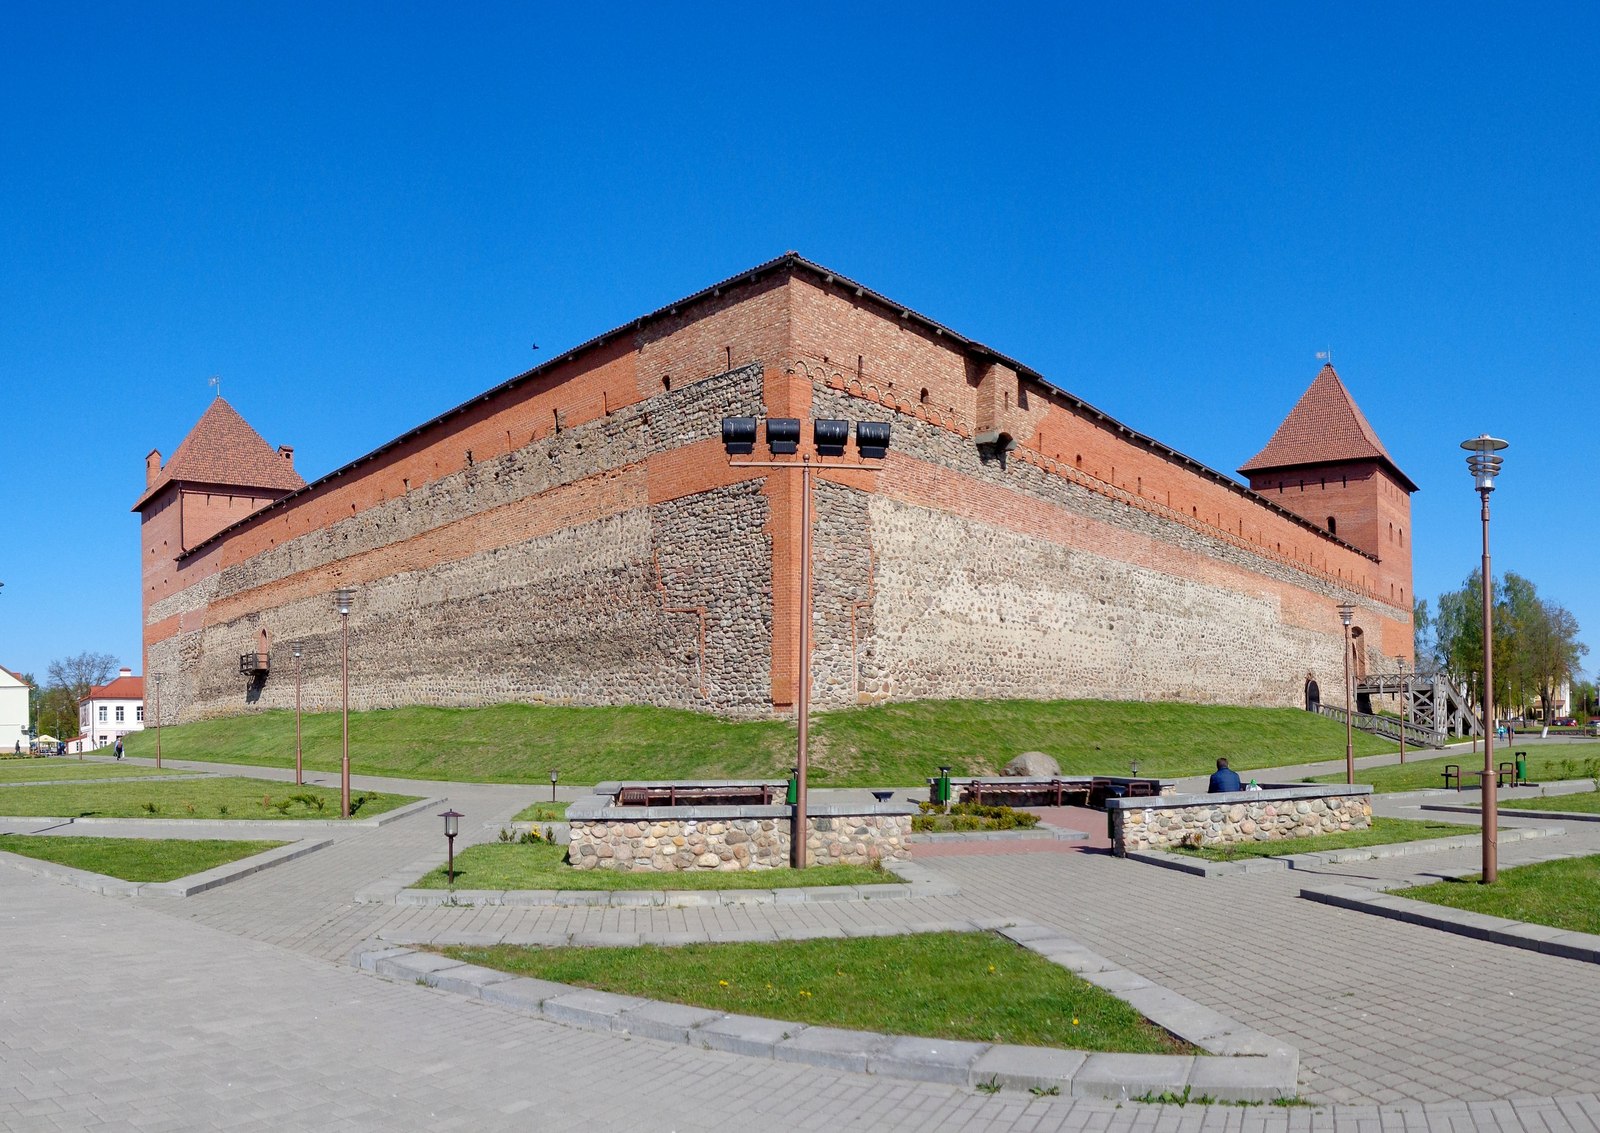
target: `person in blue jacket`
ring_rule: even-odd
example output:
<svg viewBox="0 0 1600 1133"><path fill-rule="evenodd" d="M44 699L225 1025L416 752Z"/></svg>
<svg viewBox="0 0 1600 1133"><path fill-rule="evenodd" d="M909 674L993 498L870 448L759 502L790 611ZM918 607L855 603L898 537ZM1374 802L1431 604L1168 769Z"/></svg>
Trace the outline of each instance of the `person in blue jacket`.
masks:
<svg viewBox="0 0 1600 1133"><path fill-rule="evenodd" d="M1208 789L1210 793L1216 793L1237 792L1242 790L1243 786L1239 776L1229 766L1229 760L1225 757L1219 757L1217 761L1217 770L1210 776Z"/></svg>

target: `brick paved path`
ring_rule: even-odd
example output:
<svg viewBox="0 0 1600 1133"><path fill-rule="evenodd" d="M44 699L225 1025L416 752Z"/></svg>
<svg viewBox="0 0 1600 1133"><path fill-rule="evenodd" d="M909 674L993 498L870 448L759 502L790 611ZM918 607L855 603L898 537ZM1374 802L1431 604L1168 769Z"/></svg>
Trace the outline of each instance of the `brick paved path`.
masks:
<svg viewBox="0 0 1600 1133"><path fill-rule="evenodd" d="M712 908L416 908L354 904L352 894L390 876L398 883L443 859L442 826L430 810L377 829L343 831L333 847L186 901L136 902L96 896L0 868L0 1129L169 1128L354 1129L618 1127L649 1131L753 1119L796 1128L1043 1129L1352 1129L1416 1128L1600 1129L1600 969L1302 901L1297 892L1320 877L1389 878L1475 863L1476 850L1237 878L1204 879L1111 858L1095 844L1049 843L1053 852L984 853L930 858L929 864L963 887L957 897L882 902ZM846 927L1007 915L1054 924L1127 967L1301 1048L1304 1093L1328 1107L1312 1110L1153 1107L1002 1096L827 1072L558 1027L416 986L396 985L348 970L342 960L364 940L526 939L553 933ZM486 839L541 789L363 780L356 784L450 798L469 841ZM1600 824L1573 824L1567 837L1503 846L1504 866L1563 846L1600 853Z"/></svg>

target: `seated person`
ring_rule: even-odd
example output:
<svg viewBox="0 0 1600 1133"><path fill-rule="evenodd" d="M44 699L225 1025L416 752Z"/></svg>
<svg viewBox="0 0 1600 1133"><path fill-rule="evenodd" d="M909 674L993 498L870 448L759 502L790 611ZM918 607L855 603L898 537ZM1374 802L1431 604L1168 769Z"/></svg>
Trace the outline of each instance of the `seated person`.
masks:
<svg viewBox="0 0 1600 1133"><path fill-rule="evenodd" d="M1229 760L1225 757L1219 757L1217 761L1217 770L1210 776L1208 789L1210 793L1216 793L1237 792L1243 789L1242 783L1238 774L1229 768Z"/></svg>

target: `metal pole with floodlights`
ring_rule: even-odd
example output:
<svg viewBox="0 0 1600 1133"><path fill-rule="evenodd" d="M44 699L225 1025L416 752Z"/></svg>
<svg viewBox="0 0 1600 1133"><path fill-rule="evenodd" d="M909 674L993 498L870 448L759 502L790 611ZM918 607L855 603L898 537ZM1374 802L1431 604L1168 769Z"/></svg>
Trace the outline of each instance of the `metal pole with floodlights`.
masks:
<svg viewBox="0 0 1600 1133"><path fill-rule="evenodd" d="M1406 752L1405 747L1406 737L1405 728L1408 717L1408 707L1406 695L1407 685L1404 655L1398 655L1396 659L1399 671L1400 695L1399 757L1399 763L1404 764Z"/></svg>
<svg viewBox="0 0 1600 1133"><path fill-rule="evenodd" d="M1490 516L1489 497L1504 459L1498 453L1508 447L1508 442L1485 434L1462 442L1461 447L1471 453L1467 462L1481 500L1482 554L1481 573L1483 636L1483 676L1482 695L1484 738L1484 768L1482 774L1482 884L1493 884L1497 879L1497 774L1494 763L1492 576L1490 562Z"/></svg>
<svg viewBox="0 0 1600 1133"><path fill-rule="evenodd" d="M342 668L342 747L341 770L341 817L346 818L350 817L350 773L348 727L348 619L353 599L354 589L342 588L335 592L335 607L341 618Z"/></svg>
<svg viewBox="0 0 1600 1133"><path fill-rule="evenodd" d="M291 647L295 670L295 709L296 717L295 740L295 785L303 785L301 714L301 662L303 650L301 643L297 642Z"/></svg>
<svg viewBox="0 0 1600 1133"><path fill-rule="evenodd" d="M1338 609L1343 628L1345 706L1347 738L1346 750L1347 784L1354 784L1352 687L1351 674L1351 627L1354 610L1353 604L1339 604Z"/></svg>
<svg viewBox="0 0 1600 1133"><path fill-rule="evenodd" d="M784 469L801 472L800 604L796 704L798 732L797 745L796 792L791 839L793 868L800 869L807 865L808 818L807 813L808 740L810 697L810 626L812 615L812 483L814 471L834 469L875 470L882 466L863 461L880 461L887 455L891 430L889 422L858 421L855 425L855 442L861 462L815 460L810 452L801 455L800 461L730 461L730 467ZM813 421L813 446L818 457L842 457L850 440L850 421L819 418ZM722 441L729 457L753 454L758 424L756 417L726 417L722 419ZM774 456L792 456L799 452L802 421L790 418L766 418L765 423L766 444Z"/></svg>

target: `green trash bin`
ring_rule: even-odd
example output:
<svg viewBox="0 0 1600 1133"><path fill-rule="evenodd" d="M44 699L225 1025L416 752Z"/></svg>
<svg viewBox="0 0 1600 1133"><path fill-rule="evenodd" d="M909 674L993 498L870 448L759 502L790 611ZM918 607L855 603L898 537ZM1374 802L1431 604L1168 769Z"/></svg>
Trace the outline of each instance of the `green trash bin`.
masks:
<svg viewBox="0 0 1600 1133"><path fill-rule="evenodd" d="M952 793L950 778L950 768L942 765L938 781L938 791L940 804L948 807L951 801Z"/></svg>
<svg viewBox="0 0 1600 1133"><path fill-rule="evenodd" d="M786 805L797 805L799 794L799 778L798 767L791 769L791 775L787 783Z"/></svg>
<svg viewBox="0 0 1600 1133"><path fill-rule="evenodd" d="M1527 751L1517 751L1514 756L1515 760L1515 784L1527 783Z"/></svg>

